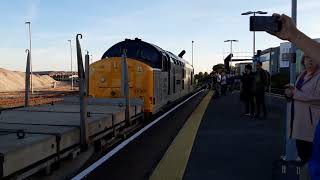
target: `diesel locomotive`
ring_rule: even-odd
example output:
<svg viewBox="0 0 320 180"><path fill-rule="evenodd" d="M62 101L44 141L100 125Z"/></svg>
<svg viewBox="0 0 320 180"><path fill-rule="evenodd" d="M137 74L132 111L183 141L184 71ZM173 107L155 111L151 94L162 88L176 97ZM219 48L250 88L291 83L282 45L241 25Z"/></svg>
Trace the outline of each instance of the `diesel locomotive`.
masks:
<svg viewBox="0 0 320 180"><path fill-rule="evenodd" d="M169 103L177 100L182 97L187 95L193 91L194 87L194 70L192 65L182 58L186 51L182 51L178 56L155 45L143 41L140 39L136 38L132 40L127 39L112 46L105 52L100 60L95 62L90 65L89 76L89 95L96 98L121 98L121 60L124 48L126 51L126 57L128 73L129 97L130 99L139 98L143 100L144 104L144 111L145 115L149 116L160 111L165 106Z"/></svg>

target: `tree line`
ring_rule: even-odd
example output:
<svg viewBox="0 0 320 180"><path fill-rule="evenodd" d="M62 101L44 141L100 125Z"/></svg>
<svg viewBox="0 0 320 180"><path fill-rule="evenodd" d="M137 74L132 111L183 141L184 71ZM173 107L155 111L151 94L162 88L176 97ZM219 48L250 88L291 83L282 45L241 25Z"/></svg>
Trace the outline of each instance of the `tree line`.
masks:
<svg viewBox="0 0 320 180"><path fill-rule="evenodd" d="M194 75L194 77L199 83L207 81L211 77L217 72L218 73L220 73L225 70L225 68L224 64L217 64L212 67L212 71L210 73L206 72L199 72L199 73Z"/></svg>

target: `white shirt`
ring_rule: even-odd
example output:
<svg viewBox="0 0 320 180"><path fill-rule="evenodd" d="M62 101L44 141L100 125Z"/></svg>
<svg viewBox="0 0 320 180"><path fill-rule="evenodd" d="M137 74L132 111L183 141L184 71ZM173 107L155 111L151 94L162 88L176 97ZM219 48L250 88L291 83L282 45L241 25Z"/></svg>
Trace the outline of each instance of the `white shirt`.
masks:
<svg viewBox="0 0 320 180"><path fill-rule="evenodd" d="M221 77L221 84L226 85L227 84L226 79L227 79L225 75Z"/></svg>
<svg viewBox="0 0 320 180"><path fill-rule="evenodd" d="M217 76L217 82L220 83L221 81L221 75L219 73Z"/></svg>

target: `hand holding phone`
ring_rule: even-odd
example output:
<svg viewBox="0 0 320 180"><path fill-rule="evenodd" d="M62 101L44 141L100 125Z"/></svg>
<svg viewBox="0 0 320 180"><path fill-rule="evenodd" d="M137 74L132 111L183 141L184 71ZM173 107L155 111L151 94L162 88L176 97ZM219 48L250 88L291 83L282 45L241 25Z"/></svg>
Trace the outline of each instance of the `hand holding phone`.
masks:
<svg viewBox="0 0 320 180"><path fill-rule="evenodd" d="M299 33L301 33L297 28L293 19L284 14L281 15L274 13L273 16L278 17L282 25L281 26L281 31L277 32L267 32L269 33L276 36L281 39L283 40L287 40L292 41L293 38L297 37Z"/></svg>

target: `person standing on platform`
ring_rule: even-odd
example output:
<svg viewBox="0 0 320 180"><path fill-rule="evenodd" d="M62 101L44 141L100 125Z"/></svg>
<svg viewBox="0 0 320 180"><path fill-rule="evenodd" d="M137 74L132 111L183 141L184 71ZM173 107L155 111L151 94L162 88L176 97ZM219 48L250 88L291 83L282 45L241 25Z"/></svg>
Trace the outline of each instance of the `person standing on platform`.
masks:
<svg viewBox="0 0 320 180"><path fill-rule="evenodd" d="M227 88L227 77L224 71L222 71L221 74L221 94L225 96L226 96Z"/></svg>
<svg viewBox="0 0 320 180"><path fill-rule="evenodd" d="M265 89L268 85L268 80L267 73L262 67L262 62L257 62L256 67L257 70L255 74L254 85L254 89L256 104L256 111L255 118L260 118L260 111L262 108L263 112L263 118L265 119L267 115L267 111L265 101Z"/></svg>
<svg viewBox="0 0 320 180"><path fill-rule="evenodd" d="M216 90L217 76L216 78L217 75L216 74L218 73L214 72L213 71L212 80L213 88L212 86L213 90L215 90L216 92Z"/></svg>
<svg viewBox="0 0 320 180"><path fill-rule="evenodd" d="M235 76L233 71L231 71L230 74L230 82L229 80L230 84L230 91L232 94L232 92L234 88L234 86Z"/></svg>
<svg viewBox="0 0 320 180"><path fill-rule="evenodd" d="M291 18L284 14L281 15L277 14L273 14L273 16L279 17L280 23L281 21L282 28L280 32L270 33L271 34L283 40L288 40L304 52L306 56L310 57L310 59L312 59L314 63L319 64L320 64L320 43L317 42L313 40L298 29L297 28L294 22ZM320 147L320 143L319 122L318 125L314 122L313 123L313 127L318 127L316 136L313 140L313 151L309 166L309 170L312 180L318 180L320 177L320 152L319 154ZM319 108L318 110L313 113L319 114ZM316 102L318 103L320 102L319 98L318 100L312 102ZM319 88L319 84L315 87ZM316 120L319 121L319 117L318 119L314 119Z"/></svg>
<svg viewBox="0 0 320 180"><path fill-rule="evenodd" d="M252 72L252 66L249 64L248 63L245 67L245 71L241 78L240 96L241 100L243 100L245 104L245 116L253 116L255 111L254 102L253 86L254 80L254 75Z"/></svg>
<svg viewBox="0 0 320 180"><path fill-rule="evenodd" d="M305 165L309 160L312 153L312 143L314 136L315 129L317 124L320 119L320 70L319 65L314 62L311 58L307 56L303 56L301 63L305 70L301 73L296 82L294 87L289 85L285 92L286 99L292 100L292 104L293 116L290 129L290 136L296 140L297 151L301 160Z"/></svg>
<svg viewBox="0 0 320 180"><path fill-rule="evenodd" d="M220 96L221 94L221 77L220 73L217 73L216 80L217 78L217 96Z"/></svg>

